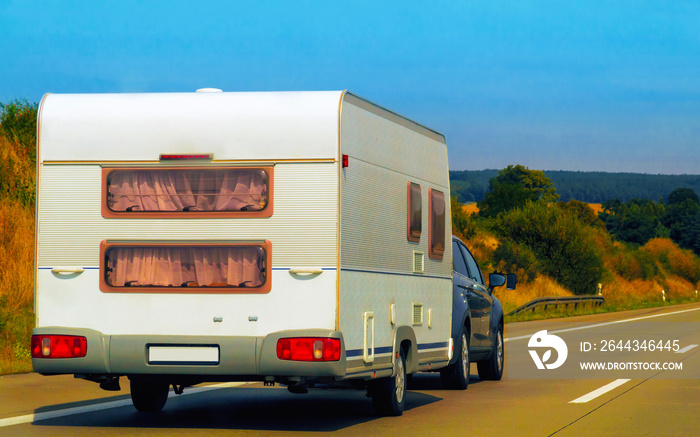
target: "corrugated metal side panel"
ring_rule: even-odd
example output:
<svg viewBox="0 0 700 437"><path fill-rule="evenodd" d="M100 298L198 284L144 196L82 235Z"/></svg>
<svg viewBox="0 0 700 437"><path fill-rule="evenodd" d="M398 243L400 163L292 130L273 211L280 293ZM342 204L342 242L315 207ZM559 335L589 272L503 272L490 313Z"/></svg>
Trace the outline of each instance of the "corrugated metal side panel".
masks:
<svg viewBox="0 0 700 437"><path fill-rule="evenodd" d="M395 117L378 107L363 102L364 109L344 100L341 113L342 123L342 153L374 164L430 182L435 185L449 189L449 181L447 155L447 148L444 143L414 130L408 122L400 124L394 121Z"/></svg>
<svg viewBox="0 0 700 437"><path fill-rule="evenodd" d="M349 154L349 166L342 172L341 268L413 274L413 251L422 251L425 255L424 274L451 277L451 246L449 236L450 225L446 228L445 256L444 261L437 261L428 257L429 224L429 187L444 191L448 200L449 188L438 183L447 177L447 163L444 154L442 160L427 156L433 152L438 152L443 145L413 131L351 105L343 107L342 140L342 154ZM407 191L408 181L421 184L422 210L422 234L418 244L407 241ZM425 140L432 144L422 148ZM370 160L378 158L384 165ZM451 220L448 213L447 224Z"/></svg>
<svg viewBox="0 0 700 437"><path fill-rule="evenodd" d="M249 219L106 219L101 216L101 169L99 165L43 165L41 171L39 212L38 267L64 266L98 266L99 244L103 239L152 240L244 240L267 239L273 243L272 267L307 266L336 266L337 204L337 166L333 163L288 163L275 166L274 213L271 218Z"/></svg>

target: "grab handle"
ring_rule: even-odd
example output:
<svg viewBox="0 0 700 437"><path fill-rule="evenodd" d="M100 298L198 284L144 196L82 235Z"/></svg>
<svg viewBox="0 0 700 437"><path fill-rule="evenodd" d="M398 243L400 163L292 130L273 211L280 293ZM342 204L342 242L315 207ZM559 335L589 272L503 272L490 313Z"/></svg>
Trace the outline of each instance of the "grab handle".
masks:
<svg viewBox="0 0 700 437"><path fill-rule="evenodd" d="M312 267L293 267L289 269L290 274L309 275L317 275L323 273L323 269L322 268Z"/></svg>
<svg viewBox="0 0 700 437"><path fill-rule="evenodd" d="M81 267L55 267L50 271L53 273L61 275L65 275L78 274L83 273L85 269Z"/></svg>

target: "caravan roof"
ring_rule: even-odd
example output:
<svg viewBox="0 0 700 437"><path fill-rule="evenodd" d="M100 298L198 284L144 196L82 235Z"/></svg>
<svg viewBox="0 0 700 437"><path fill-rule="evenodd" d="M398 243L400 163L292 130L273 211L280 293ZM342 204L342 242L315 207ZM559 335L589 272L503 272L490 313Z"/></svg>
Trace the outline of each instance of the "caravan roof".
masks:
<svg viewBox="0 0 700 437"><path fill-rule="evenodd" d="M324 92L156 93L152 94L47 94L42 101L40 116L41 125L39 143L52 143L50 150L40 149L39 161L158 161L160 153L211 153L216 160L315 159L337 159L338 141L338 115L342 91Z"/></svg>
<svg viewBox="0 0 700 437"><path fill-rule="evenodd" d="M307 92L208 92L186 93L100 94L45 94L40 109L39 162L92 161L158 161L160 154L212 154L215 160L256 161L298 159L338 159L340 120L343 101L353 103L404 126L444 143L444 137L440 134L345 91L311 91ZM40 147L50 143L50 149Z"/></svg>

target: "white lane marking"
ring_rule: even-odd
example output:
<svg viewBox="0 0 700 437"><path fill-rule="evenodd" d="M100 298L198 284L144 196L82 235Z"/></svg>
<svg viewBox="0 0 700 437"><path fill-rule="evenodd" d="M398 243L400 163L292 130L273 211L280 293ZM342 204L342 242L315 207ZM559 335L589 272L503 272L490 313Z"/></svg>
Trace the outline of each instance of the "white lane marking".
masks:
<svg viewBox="0 0 700 437"><path fill-rule="evenodd" d="M618 379L587 394L569 402L570 403L585 403L590 401L630 381L630 379Z"/></svg>
<svg viewBox="0 0 700 437"><path fill-rule="evenodd" d="M697 344L692 344L685 347L686 348L681 349L678 351L675 352L678 353L684 353L698 346Z"/></svg>
<svg viewBox="0 0 700 437"><path fill-rule="evenodd" d="M100 403L71 408L61 409L58 410L0 419L0 428L15 425L34 422L90 412L98 411L132 405L132 401L128 398L123 400ZM213 390L236 387L246 384L248 382L234 382L230 383L224 383L192 388L184 392L181 396L195 394ZM168 396L169 398L177 396L174 392L170 392Z"/></svg>
<svg viewBox="0 0 700 437"><path fill-rule="evenodd" d="M583 326L558 330L549 331L550 334L559 333L582 330L587 329L634 321L670 315L683 313L692 311L696 311L700 310L700 308L694 308L690 309L672 312L660 314L645 316L628 319L620 320L609 322ZM507 338L504 339L504 342L527 339L531 338L534 333L533 334L515 337Z"/></svg>

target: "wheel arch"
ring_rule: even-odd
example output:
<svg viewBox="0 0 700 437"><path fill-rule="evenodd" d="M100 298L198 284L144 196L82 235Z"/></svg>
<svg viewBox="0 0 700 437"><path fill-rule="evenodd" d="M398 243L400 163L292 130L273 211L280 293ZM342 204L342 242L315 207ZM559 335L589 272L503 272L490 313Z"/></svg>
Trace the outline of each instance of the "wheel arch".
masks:
<svg viewBox="0 0 700 437"><path fill-rule="evenodd" d="M414 330L408 326L400 326L395 330L393 346L392 363L395 362L397 353L403 350L405 357L406 374L417 373L419 361L418 356L417 342Z"/></svg>

